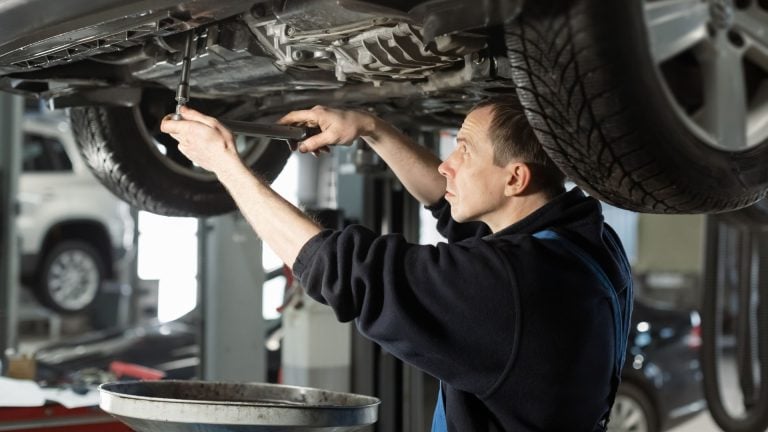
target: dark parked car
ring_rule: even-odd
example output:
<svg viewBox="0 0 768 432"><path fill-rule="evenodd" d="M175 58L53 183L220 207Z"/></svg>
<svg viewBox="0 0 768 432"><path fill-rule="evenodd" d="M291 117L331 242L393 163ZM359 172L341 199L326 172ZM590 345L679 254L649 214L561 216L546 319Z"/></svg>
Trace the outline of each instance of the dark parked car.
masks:
<svg viewBox="0 0 768 432"><path fill-rule="evenodd" d="M635 300L626 360L622 374L622 380L612 412L608 431L623 432L657 432L671 428L699 413L706 408L703 392L699 355L700 343L700 318L696 311L684 312L657 307Z"/></svg>
<svg viewBox="0 0 768 432"><path fill-rule="evenodd" d="M291 109L322 103L350 107L365 106L411 130L421 126L456 126L458 117L483 96L517 92L544 147L568 176L592 195L623 208L647 212L678 213L720 211L748 206L768 194L768 98L765 91L768 80L768 5L765 1L639 0L630 1L574 0L244 0L0 0L0 90L41 97L56 107L68 107L81 152L96 175L119 196L142 209L168 215L210 215L232 210L233 203L215 177L195 167L177 150L175 141L159 132L159 120L173 109L183 50L189 37L193 38L191 74L192 105L212 115L233 120L269 120ZM266 179L278 175L289 154L288 148L254 140L241 142L243 159Z"/></svg>

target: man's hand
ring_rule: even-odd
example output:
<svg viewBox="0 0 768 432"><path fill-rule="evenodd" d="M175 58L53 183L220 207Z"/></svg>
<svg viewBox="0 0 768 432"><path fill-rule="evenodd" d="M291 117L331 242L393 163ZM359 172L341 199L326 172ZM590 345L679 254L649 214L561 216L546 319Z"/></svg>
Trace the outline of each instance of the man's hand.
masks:
<svg viewBox="0 0 768 432"><path fill-rule="evenodd" d="M217 120L185 107L181 112L184 120L173 120L166 116L161 125L161 130L169 134L179 142L179 150L191 160L206 169L215 173L220 181L225 186L243 214L259 237L274 250L287 265L292 266L300 250L309 239L320 232L320 227L294 206L274 192L265 182L254 175L238 156L233 135Z"/></svg>
<svg viewBox="0 0 768 432"><path fill-rule="evenodd" d="M242 164L236 149L234 137L231 132L222 125L218 120L186 107L182 107L183 120L173 120L168 116L164 118L161 124L161 131L169 134L179 142L179 150L190 160L205 169L218 174L231 167L235 164Z"/></svg>
<svg viewBox="0 0 768 432"><path fill-rule="evenodd" d="M429 149L418 145L392 125L371 114L358 111L344 111L317 106L309 110L291 112L278 121L282 124L300 124L320 128L322 132L307 139L301 143L299 150L303 152L314 152L327 150L331 145L348 145L358 137L363 138L376 153L383 159L412 195L425 205L432 205L444 196L447 181L437 171L440 161Z"/></svg>
<svg viewBox="0 0 768 432"><path fill-rule="evenodd" d="M372 115L363 112L338 110L316 105L313 109L290 112L278 121L279 124L288 125L294 125L299 124L312 127L319 127L322 132L301 142L298 150L304 153L308 152L327 151L329 146L336 145L349 145L357 138L363 136L370 136L376 133L376 123L377 118Z"/></svg>

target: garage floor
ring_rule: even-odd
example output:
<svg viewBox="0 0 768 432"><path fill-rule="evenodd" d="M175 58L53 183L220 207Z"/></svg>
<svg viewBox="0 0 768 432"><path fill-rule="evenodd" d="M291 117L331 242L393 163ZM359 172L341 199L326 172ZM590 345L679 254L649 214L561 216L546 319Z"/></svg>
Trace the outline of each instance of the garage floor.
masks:
<svg viewBox="0 0 768 432"><path fill-rule="evenodd" d="M681 426L669 430L668 432L711 432L722 431L707 412L700 415Z"/></svg>
<svg viewBox="0 0 768 432"><path fill-rule="evenodd" d="M726 358L726 362L721 369L722 385L725 400L729 402L740 401L742 396L738 388L738 380L733 359ZM669 430L668 432L716 432L721 430L717 425L708 412L705 412L678 427ZM727 404L734 412L738 412L735 406L731 407L731 404Z"/></svg>

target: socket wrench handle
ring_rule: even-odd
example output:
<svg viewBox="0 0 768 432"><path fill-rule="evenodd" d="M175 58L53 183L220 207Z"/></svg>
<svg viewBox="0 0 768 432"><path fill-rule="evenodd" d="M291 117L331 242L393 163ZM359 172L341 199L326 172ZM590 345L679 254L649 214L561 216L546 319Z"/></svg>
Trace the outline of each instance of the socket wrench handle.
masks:
<svg viewBox="0 0 768 432"><path fill-rule="evenodd" d="M182 106L186 105L190 98L189 95L189 80L191 65L191 55L193 42L195 37L194 32L190 31L186 36L185 44L182 59L182 66L179 85L178 84L175 100L177 101L175 112L172 118L175 120L180 120L182 119L180 111Z"/></svg>
<svg viewBox="0 0 768 432"><path fill-rule="evenodd" d="M275 139L281 139L289 141L297 142L322 132L318 127L306 127L266 124L232 120L220 119L220 123L230 130L233 134L240 135L262 137L267 137Z"/></svg>

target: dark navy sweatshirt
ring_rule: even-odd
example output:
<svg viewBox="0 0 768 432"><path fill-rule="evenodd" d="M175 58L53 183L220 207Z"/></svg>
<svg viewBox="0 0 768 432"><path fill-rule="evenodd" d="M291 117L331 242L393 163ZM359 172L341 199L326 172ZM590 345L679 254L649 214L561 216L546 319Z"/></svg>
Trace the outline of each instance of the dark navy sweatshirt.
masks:
<svg viewBox="0 0 768 432"><path fill-rule="evenodd" d="M574 189L559 196L519 222L493 234L480 222L460 224L451 219L449 204L444 200L430 208L437 219L438 229L450 242L434 246L409 243L399 234L381 236L361 226L351 226L339 231L324 230L306 243L298 255L293 270L311 297L333 308L339 321L355 320L360 332L400 359L442 380L448 431L597 431L610 403L615 338L610 303L593 272L569 252L531 234L551 228L586 251L600 264L625 303L630 274L621 264L625 254L615 233L605 224L599 202Z"/></svg>

